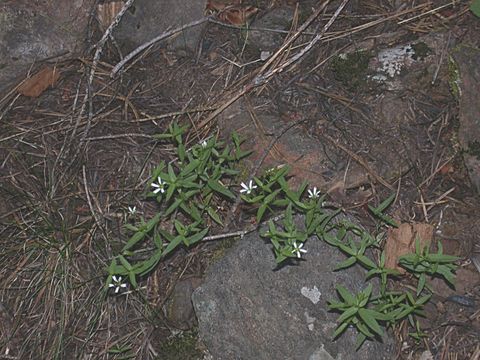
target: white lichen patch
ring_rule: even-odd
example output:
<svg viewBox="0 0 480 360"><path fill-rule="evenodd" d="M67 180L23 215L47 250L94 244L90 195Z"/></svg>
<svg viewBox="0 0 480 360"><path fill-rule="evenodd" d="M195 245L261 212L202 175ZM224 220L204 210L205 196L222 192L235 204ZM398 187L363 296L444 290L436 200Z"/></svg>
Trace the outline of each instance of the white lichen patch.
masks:
<svg viewBox="0 0 480 360"><path fill-rule="evenodd" d="M381 50L378 55L378 62L380 63L379 70L387 75L392 78L400 74L402 68L409 65L414 61L411 56L415 54L413 47L409 45L402 46L388 49Z"/></svg>
<svg viewBox="0 0 480 360"><path fill-rule="evenodd" d="M310 300L313 304L317 304L320 301L321 293L315 285L313 288L303 287L301 289L301 294Z"/></svg>

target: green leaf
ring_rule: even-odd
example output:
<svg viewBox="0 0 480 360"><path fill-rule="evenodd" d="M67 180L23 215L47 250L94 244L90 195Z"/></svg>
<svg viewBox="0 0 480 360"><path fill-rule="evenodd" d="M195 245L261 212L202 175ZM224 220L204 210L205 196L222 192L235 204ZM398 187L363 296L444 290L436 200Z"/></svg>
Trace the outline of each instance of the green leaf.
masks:
<svg viewBox="0 0 480 360"><path fill-rule="evenodd" d="M356 341L355 348L357 351L362 345L367 338L366 334L360 333L357 335Z"/></svg>
<svg viewBox="0 0 480 360"><path fill-rule="evenodd" d="M179 158L179 159L182 163L182 165L185 159L186 153L186 152L184 144L180 143L178 146L177 151Z"/></svg>
<svg viewBox="0 0 480 360"><path fill-rule="evenodd" d="M352 248L344 244L339 241L338 241L336 246L341 250L347 254L351 256L356 256L357 254L357 253L356 249L352 249ZM353 246L355 245L353 244L352 244Z"/></svg>
<svg viewBox="0 0 480 360"><path fill-rule="evenodd" d="M146 225L145 232L147 232L147 233L153 229L158 223L160 221L161 215L160 213L157 213L153 218L148 221Z"/></svg>
<svg viewBox="0 0 480 360"><path fill-rule="evenodd" d="M266 210L267 210L268 205L264 203L258 208L256 219L257 223L260 223Z"/></svg>
<svg viewBox="0 0 480 360"><path fill-rule="evenodd" d="M369 279L375 275L382 273L380 272L382 271L378 268L372 268L374 269L370 269L365 276L367 280Z"/></svg>
<svg viewBox="0 0 480 360"><path fill-rule="evenodd" d="M128 230L136 232L139 231L139 228L130 224L126 223L125 225L124 223L124 227Z"/></svg>
<svg viewBox="0 0 480 360"><path fill-rule="evenodd" d="M288 204L287 208L285 211L285 218L284 223L288 225L293 225L293 220L292 203Z"/></svg>
<svg viewBox="0 0 480 360"><path fill-rule="evenodd" d="M350 257L346 260L338 264L334 270L335 271L336 271L347 268L355 264L356 262L356 258L352 256L353 257Z"/></svg>
<svg viewBox="0 0 480 360"><path fill-rule="evenodd" d="M174 237L173 235L164 230L160 228L158 228L158 232L169 242L173 241Z"/></svg>
<svg viewBox="0 0 480 360"><path fill-rule="evenodd" d="M173 168L171 164L168 164L168 174L170 179L170 183L175 183L177 178L173 169Z"/></svg>
<svg viewBox="0 0 480 360"><path fill-rule="evenodd" d="M167 216L169 215L177 209L182 202L183 200L179 198L177 198L166 210L164 215Z"/></svg>
<svg viewBox="0 0 480 360"><path fill-rule="evenodd" d="M159 232L155 232L153 238L153 240L155 244L158 249L163 250L163 242L160 236L160 234Z"/></svg>
<svg viewBox="0 0 480 360"><path fill-rule="evenodd" d="M375 335L371 332L370 332L369 328L360 321L359 320L356 324L357 327L360 332L369 338L373 338Z"/></svg>
<svg viewBox="0 0 480 360"><path fill-rule="evenodd" d="M428 256L428 260L432 262L445 263L450 263L459 260L459 257L449 255L441 254L431 254Z"/></svg>
<svg viewBox="0 0 480 360"><path fill-rule="evenodd" d="M395 194L393 194L390 196L382 202L379 206L375 208L375 212L381 213L382 212L391 205L395 198Z"/></svg>
<svg viewBox="0 0 480 360"><path fill-rule="evenodd" d="M154 133L153 138L161 140L165 139L169 139L172 138L172 134L168 133L163 133L165 134L155 134Z"/></svg>
<svg viewBox="0 0 480 360"><path fill-rule="evenodd" d="M365 298L369 298L371 294L373 289L373 285L370 283L362 292L362 293Z"/></svg>
<svg viewBox="0 0 480 360"><path fill-rule="evenodd" d="M422 273L419 278L419 279L417 287L417 296L420 295L420 294L424 288L425 287L426 279L425 273Z"/></svg>
<svg viewBox="0 0 480 360"><path fill-rule="evenodd" d="M126 260L124 256L120 255L119 254L118 258L124 267L129 271L133 270L132 269L132 267L130 263Z"/></svg>
<svg viewBox="0 0 480 360"><path fill-rule="evenodd" d="M441 274L450 285L455 286L455 278L453 274L448 268L445 268L442 266L441 265L437 271L437 273Z"/></svg>
<svg viewBox="0 0 480 360"><path fill-rule="evenodd" d="M337 247L341 244L335 237L330 234L325 232L317 231L317 236L321 239L322 239L330 245L333 246Z"/></svg>
<svg viewBox="0 0 480 360"><path fill-rule="evenodd" d="M384 214L383 215L383 211L391 205L395 198L395 194L393 194L385 200L377 207L376 208L369 205L368 206L370 210L374 215L387 224L398 228L398 224L391 218Z"/></svg>
<svg viewBox="0 0 480 360"><path fill-rule="evenodd" d="M146 232L142 231L136 233L128 240L127 244L123 247L121 252L124 252L128 250L133 247L146 236Z"/></svg>
<svg viewBox="0 0 480 360"><path fill-rule="evenodd" d="M209 229L207 228L200 232L188 238L187 238L189 246L190 245L192 245L199 241L203 239L207 233Z"/></svg>
<svg viewBox="0 0 480 360"><path fill-rule="evenodd" d="M185 235L186 231L186 229L184 225L179 221L175 219L174 222L174 226L178 234L183 235Z"/></svg>
<svg viewBox="0 0 480 360"><path fill-rule="evenodd" d="M131 283L134 288L138 288L138 284L136 280L136 276L135 273L131 272L128 275L130 283Z"/></svg>
<svg viewBox="0 0 480 360"><path fill-rule="evenodd" d="M171 252L173 250L182 242L183 238L182 236L177 236L168 244L163 253L164 257L165 256Z"/></svg>
<svg viewBox="0 0 480 360"><path fill-rule="evenodd" d="M124 275L126 270L123 266L119 265L118 264L115 258L113 258L108 268L108 272L110 276L109 280L108 278L108 283L110 283L112 279L111 280L111 275Z"/></svg>
<svg viewBox="0 0 480 360"><path fill-rule="evenodd" d="M156 252L155 252L153 256L149 259L145 261L136 269L136 273L137 273L141 276L143 276L150 272L157 265L161 258L163 254L161 250L160 250Z"/></svg>
<svg viewBox="0 0 480 360"><path fill-rule="evenodd" d="M223 224L220 217L215 211L215 210L210 207L207 207L207 212L210 217L217 223L222 226L223 226Z"/></svg>
<svg viewBox="0 0 480 360"><path fill-rule="evenodd" d="M431 297L433 295L429 294L427 295L426 295L418 299L417 298L416 305L422 305L426 303Z"/></svg>
<svg viewBox="0 0 480 360"><path fill-rule="evenodd" d="M420 240L418 236L415 241L415 252L418 256L419 255L422 253L421 248Z"/></svg>
<svg viewBox="0 0 480 360"><path fill-rule="evenodd" d="M359 310L355 307L351 307L341 314L342 315L338 317L337 322L338 323L342 323L348 320L352 317L356 315Z"/></svg>
<svg viewBox="0 0 480 360"><path fill-rule="evenodd" d="M166 197L165 200L168 201L170 200L174 193L176 188L176 184L174 183L169 183L167 189L166 193Z"/></svg>
<svg viewBox="0 0 480 360"><path fill-rule="evenodd" d="M181 170L181 175L184 177L188 176L191 173L198 167L200 162L199 161L195 159L196 160L193 160L186 166Z"/></svg>
<svg viewBox="0 0 480 360"><path fill-rule="evenodd" d="M345 301L349 304L352 305L355 303L355 299L353 296L347 289L340 285L337 285L336 289L337 291L343 299Z"/></svg>
<svg viewBox="0 0 480 360"><path fill-rule="evenodd" d="M470 6L470 11L476 16L480 18L480 0L473 0Z"/></svg>
<svg viewBox="0 0 480 360"><path fill-rule="evenodd" d="M208 180L207 184L212 190L229 198L233 200L236 198L234 194L224 186L219 183L219 182L212 180Z"/></svg>
<svg viewBox="0 0 480 360"><path fill-rule="evenodd" d="M388 225L398 228L398 224L390 217L382 213L377 213L379 214L375 214L378 218Z"/></svg>
<svg viewBox="0 0 480 360"><path fill-rule="evenodd" d="M375 318L376 313L374 310L361 308L358 311L360 317L370 329L380 336L382 336L383 332L379 324L378 323Z"/></svg>
<svg viewBox="0 0 480 360"><path fill-rule="evenodd" d="M333 335L333 339L335 339L344 332L346 328L347 328L349 324L348 322L343 322L345 323L342 323L338 326Z"/></svg>
<svg viewBox="0 0 480 360"><path fill-rule="evenodd" d="M197 210L195 206L190 207L188 206L183 202L180 204L180 208L184 211L185 214L190 216L196 221L201 221L201 217L199 212L198 209Z"/></svg>
<svg viewBox="0 0 480 360"><path fill-rule="evenodd" d="M276 264L279 264L286 260L288 257L282 254L278 253L277 255L276 253L276 259L275 257Z"/></svg>
<svg viewBox="0 0 480 360"><path fill-rule="evenodd" d="M377 267L375 263L367 257L364 255L358 255L357 257L360 262L364 265L370 269L376 268Z"/></svg>

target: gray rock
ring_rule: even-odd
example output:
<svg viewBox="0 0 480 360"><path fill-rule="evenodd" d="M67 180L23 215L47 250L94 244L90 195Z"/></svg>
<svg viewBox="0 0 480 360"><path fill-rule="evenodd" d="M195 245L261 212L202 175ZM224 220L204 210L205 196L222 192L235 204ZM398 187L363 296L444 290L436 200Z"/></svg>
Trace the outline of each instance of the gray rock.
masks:
<svg viewBox="0 0 480 360"><path fill-rule="evenodd" d="M480 109L480 103L477 98L480 92L480 49L466 45L461 45L452 50L452 56L454 60L453 70L451 72L451 83L458 98L459 102L459 119L460 123L459 132L459 141L463 150L464 160L472 183L480 194L480 123L479 119Z"/></svg>
<svg viewBox="0 0 480 360"><path fill-rule="evenodd" d="M71 57L73 53L82 50L85 31L93 0L82 1L62 0L35 2L24 0L6 1L0 7L0 93L15 82L24 77L31 64L48 58L67 54Z"/></svg>
<svg viewBox="0 0 480 360"><path fill-rule="evenodd" d="M176 284L172 293L166 302L164 308L165 314L170 324L174 327L181 330L188 330L195 326L196 320L193 305L191 299L194 289L199 286L201 282L200 278L191 277L180 281Z"/></svg>
<svg viewBox="0 0 480 360"><path fill-rule="evenodd" d="M252 23L252 27L261 29L263 30L253 30L249 32L248 37L249 44L250 44L262 51L275 51L281 46L287 34L283 33L268 31L271 30L281 30L288 31L290 27L294 12L292 7L279 7L272 10L262 17L258 18Z"/></svg>
<svg viewBox="0 0 480 360"><path fill-rule="evenodd" d="M365 287L363 271L355 267L345 271L331 272L337 263L346 258L336 250L317 238L309 239L304 247L309 250L304 259L276 270L274 258L271 248L256 232L241 240L220 260L210 268L204 284L193 293L193 301L199 324L199 335L206 345L214 359L266 360L277 359L321 360L332 359L390 359L391 340L387 338L384 344L375 342L366 342L358 352L355 351L356 333L350 329L334 342L332 336L336 326L337 314L328 312L326 300L337 299L335 288L338 283L355 292Z"/></svg>
<svg viewBox="0 0 480 360"><path fill-rule="evenodd" d="M126 53L131 51L140 45L152 39L166 31L200 19L204 16L205 4L205 0L137 0L133 5L125 14L120 23L113 33L122 50ZM203 26L197 26L185 30L167 41L171 48L178 50L194 51L202 33Z"/></svg>

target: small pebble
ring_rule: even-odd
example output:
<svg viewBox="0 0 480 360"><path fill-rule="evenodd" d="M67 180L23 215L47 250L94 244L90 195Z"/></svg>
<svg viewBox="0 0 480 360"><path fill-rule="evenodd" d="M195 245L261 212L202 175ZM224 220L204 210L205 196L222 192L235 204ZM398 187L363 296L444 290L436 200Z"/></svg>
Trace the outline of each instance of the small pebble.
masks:
<svg viewBox="0 0 480 360"><path fill-rule="evenodd" d="M450 296L445 300L452 302L453 302L466 307L474 307L475 305L475 301L472 299L468 297L460 295L452 295L454 296Z"/></svg>

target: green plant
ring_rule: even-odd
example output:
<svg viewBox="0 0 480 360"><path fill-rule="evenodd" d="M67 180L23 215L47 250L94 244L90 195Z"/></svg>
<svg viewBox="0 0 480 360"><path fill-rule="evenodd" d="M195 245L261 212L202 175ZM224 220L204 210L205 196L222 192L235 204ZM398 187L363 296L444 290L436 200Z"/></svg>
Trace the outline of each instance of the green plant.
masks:
<svg viewBox="0 0 480 360"><path fill-rule="evenodd" d="M277 263L281 263L288 258L300 258L302 253L306 253L306 249L302 249L304 242L308 239L308 234L298 228L294 221L292 209L292 203L289 203L285 212L285 216L280 230L278 229L273 220L269 220L268 225L268 231L262 234L263 237L269 238L274 247L274 251Z"/></svg>
<svg viewBox="0 0 480 360"><path fill-rule="evenodd" d="M343 301L338 302L334 301L329 301L329 308L341 312L341 314L337 320L339 324L333 336L335 338L342 334L349 326L354 326L359 332L357 339L357 350L367 338L371 339L377 336L382 336L383 334L379 321L389 320L388 316L376 310L367 307L372 293L373 286L370 283L364 290L355 295L351 293L341 285L337 285L336 289Z"/></svg>
<svg viewBox="0 0 480 360"><path fill-rule="evenodd" d="M368 206L373 215L378 218L384 223L391 226L395 227L399 227L398 226L394 220L390 217L388 215L384 214L384 211L391 205L395 198L395 194L393 194L382 202L378 207L373 207L369 205Z"/></svg>
<svg viewBox="0 0 480 360"><path fill-rule="evenodd" d="M113 276L128 276L129 281L136 289L138 277L144 276L153 270L160 260L169 254L179 245L190 246L201 240L208 232L212 221L222 226L222 218L215 208L224 200L233 202L236 197L229 187L237 175L236 164L250 153L241 150L241 141L236 133L232 134L233 148L212 138L194 146L187 150L182 138L187 129L173 122L166 133L155 136L158 140L173 142L176 147L177 161L167 164L163 161L154 169L148 185L149 190L145 197L153 199L159 204L160 211L148 221L140 218L137 224L126 224L125 228L134 233L121 249L119 254L113 258L108 269L107 284L112 284ZM149 249L147 257L141 256L148 240L153 243L153 248Z"/></svg>
<svg viewBox="0 0 480 360"><path fill-rule="evenodd" d="M398 271L385 267L385 253L381 252L377 262L371 259L372 255L379 251L383 236L380 232L381 226L397 226L394 220L384 213L394 200L394 194L375 207L369 206L370 212L382 222L377 227L378 233L374 236L350 221L336 219L342 209L325 207L325 195L320 194L316 187L308 189L308 184L304 181L295 191L288 183L288 166L278 166L240 185L240 198L256 212L257 227L268 216L267 229L260 235L269 239L272 244L277 264L293 258L299 259L307 250L303 248L305 241L315 235L346 255L346 259L335 267L336 272L358 264L367 270L366 279L379 278L380 286L378 294L374 294L372 283L355 295L339 284L336 288L341 301L329 301L329 308L340 313L334 337L340 336L348 327L353 326L358 330L357 344L359 348L366 339L379 339L383 334L383 329L407 319L414 331L410 335L417 340L425 336L419 326L417 316L423 316L423 308L430 298L426 282L427 276L442 276L448 283L453 284L456 257L443 254L441 243L437 254L431 254L427 247L421 249L417 238L416 253L400 257L400 264L418 279L416 296L407 291L402 293L389 291L389 282L400 275ZM188 151L183 141L186 128L172 122L167 133L155 136L161 141L168 141L175 144L177 159L167 164L163 161L153 170L145 198L157 201L159 212L148 220L137 215L135 206L128 209L132 223L126 223L125 228L133 234L123 245L108 267L107 287L119 293L128 286L122 280L125 275L134 288L138 288L138 278L148 275L159 262L179 246L189 247L202 240L214 224L223 226L222 214L216 210L221 203L238 201L232 189L237 180L239 161L250 153L241 150L242 142L236 133L232 134L232 147L211 138L193 146ZM279 211L283 212L281 216L273 217ZM303 215L303 223L297 215Z"/></svg>
<svg viewBox="0 0 480 360"><path fill-rule="evenodd" d="M329 244L336 247L349 257L338 265L335 270L340 270L358 264L368 270L366 277L367 281L376 276L380 279L380 289L378 295L372 296L370 287L356 295L350 293L342 287L336 287L343 302L330 302L330 309L341 312L338 320L339 324L334 336L338 336L350 325L355 326L359 332L357 340L358 347L367 339L372 339L380 335L377 325L388 327L407 319L410 325L415 330L409 334L417 341L426 335L421 331L417 317L424 316L423 307L431 299L431 293L419 296L425 291L427 275L431 276L440 275L453 286L456 257L443 254L441 242L437 254L430 254L428 247L421 249L419 240L416 241L416 253L401 256L398 263L418 279L416 296L408 291L401 293L388 291L389 281L401 274L396 270L385 267L385 252L381 253L378 262L373 261L365 255L368 248L374 249L378 247L379 239L372 236L362 229L349 222L344 221L316 231L317 235ZM396 226L395 222L383 213L390 206L394 198L393 194L377 207L370 207L370 211L385 224ZM360 311L364 314L361 318Z"/></svg>
<svg viewBox="0 0 480 360"><path fill-rule="evenodd" d="M458 257L443 254L442 244L438 242L438 252L435 254L431 254L429 250L429 246L425 246L422 250L421 248L420 241L417 237L415 245L415 253L404 255L399 258L399 264L416 277L418 278L417 295L418 295L425 289L427 276L441 276L452 286L454 286L454 272L457 267L454 262L458 260Z"/></svg>
<svg viewBox="0 0 480 360"><path fill-rule="evenodd" d="M261 178L254 177L247 186L243 184L244 188L242 191L241 199L257 209L256 219L259 224L267 213L272 213L276 210L286 207L291 203L298 207L302 207L304 205L298 200L305 189L306 185L302 185L298 192L292 192L289 188L285 177L289 170L288 166L282 166L268 170Z"/></svg>

